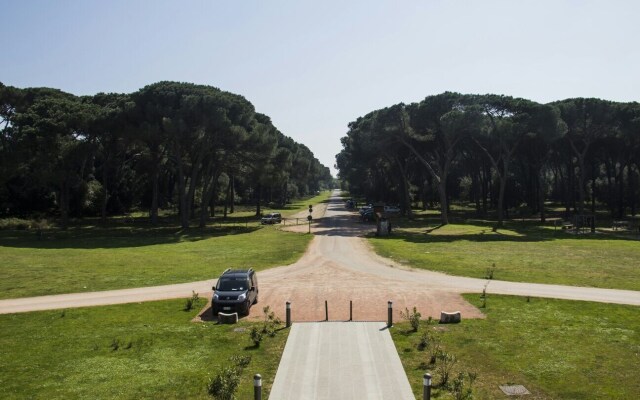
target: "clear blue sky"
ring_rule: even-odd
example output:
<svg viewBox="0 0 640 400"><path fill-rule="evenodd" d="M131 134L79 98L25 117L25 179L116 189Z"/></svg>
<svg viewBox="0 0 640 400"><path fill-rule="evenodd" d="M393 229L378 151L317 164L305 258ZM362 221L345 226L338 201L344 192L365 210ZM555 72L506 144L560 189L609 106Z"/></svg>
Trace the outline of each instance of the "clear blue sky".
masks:
<svg viewBox="0 0 640 400"><path fill-rule="evenodd" d="M101 0L0 0L0 82L17 87L49 86L80 95L101 92L132 92L155 81L172 80L207 84L245 96L285 134L308 146L323 163L332 168L348 123L370 111L400 102L410 103L447 90L468 93L499 93L545 102L572 97L596 97L619 101L640 101L640 2L632 0L586 1L541 0L475 1L453 0L325 1L290 0L219 1Z"/></svg>

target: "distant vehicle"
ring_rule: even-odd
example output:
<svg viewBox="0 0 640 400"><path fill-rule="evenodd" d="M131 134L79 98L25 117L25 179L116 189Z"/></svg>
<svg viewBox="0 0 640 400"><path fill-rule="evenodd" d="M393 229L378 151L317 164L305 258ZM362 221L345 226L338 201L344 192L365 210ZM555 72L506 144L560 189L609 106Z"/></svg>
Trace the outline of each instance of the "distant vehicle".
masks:
<svg viewBox="0 0 640 400"><path fill-rule="evenodd" d="M373 209L371 205L367 205L360 208L359 211L360 215L362 215L366 212Z"/></svg>
<svg viewBox="0 0 640 400"><path fill-rule="evenodd" d="M400 207L396 206L386 205L388 206L384 206L384 212L387 213L400 213L401 211Z"/></svg>
<svg viewBox="0 0 640 400"><path fill-rule="evenodd" d="M212 311L213 315L217 315L220 311L225 312L238 312L239 314L248 315L252 305L258 303L258 283L256 274L253 269L243 270L236 270L226 269L218 280L216 286L213 287L214 293L212 299Z"/></svg>
<svg viewBox="0 0 640 400"><path fill-rule="evenodd" d="M261 224L270 224L281 223L282 219L281 214L279 213L269 213L261 219Z"/></svg>
<svg viewBox="0 0 640 400"><path fill-rule="evenodd" d="M361 220L365 222L374 221L376 218L375 214L372 208L370 208L362 213L361 216Z"/></svg>
<svg viewBox="0 0 640 400"><path fill-rule="evenodd" d="M353 209L355 206L355 201L352 199L348 199L345 203L345 207L348 209Z"/></svg>

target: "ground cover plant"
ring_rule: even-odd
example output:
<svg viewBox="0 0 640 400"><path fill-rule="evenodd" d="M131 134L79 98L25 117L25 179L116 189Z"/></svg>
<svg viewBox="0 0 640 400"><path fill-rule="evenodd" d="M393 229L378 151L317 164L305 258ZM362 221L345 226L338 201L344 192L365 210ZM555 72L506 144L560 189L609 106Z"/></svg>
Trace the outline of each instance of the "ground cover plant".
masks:
<svg viewBox="0 0 640 400"><path fill-rule="evenodd" d="M456 221L446 226L438 226L431 217L419 216L413 221L402 219L394 221L394 231L390 237L369 239L379 254L414 267L463 276L485 278L488 270L493 270L493 279L511 281L543 283L623 289L640 290L640 275L636 272L640 258L640 241L633 237L622 237L610 232L600 232L593 234L571 234L554 227L553 223L541 226L537 222L525 221L507 221L503 228L493 231L494 222L468 219Z"/></svg>
<svg viewBox="0 0 640 400"><path fill-rule="evenodd" d="M448 376L452 387L460 372L474 376L473 392L476 399L492 399L504 397L498 385L522 384L533 394L527 398L538 399L581 399L640 398L640 382L637 378L637 372L640 368L640 307L560 300L491 295L490 301L485 309L486 319L463 320L461 324L449 325L428 324L423 320L419 330L415 333L407 322L397 324L391 333L414 392L419 399L422 393L422 375L428 371L432 373L434 384L439 384L441 377L439 360L431 364L432 352L452 355L456 361ZM434 398L452 398L451 391L435 387ZM464 296L477 307L481 304L478 293ZM426 344L422 337L427 330L436 341Z"/></svg>
<svg viewBox="0 0 640 400"><path fill-rule="evenodd" d="M184 311L184 299L136 304L0 315L0 399L32 398L37 399L103 398L136 399L208 399L208 386L219 372L239 360L244 363L236 395L241 399L253 397L252 376L257 373L262 374L264 399L268 397L289 330L280 330L263 340L260 347L253 347L247 333L252 327L263 325L242 321L236 325L218 325L214 323L195 323L190 321L206 302L201 297L192 311Z"/></svg>
<svg viewBox="0 0 640 400"><path fill-rule="evenodd" d="M303 254L310 239L307 235L279 231L272 227L262 228L258 227L226 226L184 232L173 227L151 229L126 226L113 228L81 227L61 231L49 232L43 240L29 231L0 231L0 253L2 257L0 268L0 298L8 298L148 286L216 278L225 268L253 268L257 270L294 262Z"/></svg>

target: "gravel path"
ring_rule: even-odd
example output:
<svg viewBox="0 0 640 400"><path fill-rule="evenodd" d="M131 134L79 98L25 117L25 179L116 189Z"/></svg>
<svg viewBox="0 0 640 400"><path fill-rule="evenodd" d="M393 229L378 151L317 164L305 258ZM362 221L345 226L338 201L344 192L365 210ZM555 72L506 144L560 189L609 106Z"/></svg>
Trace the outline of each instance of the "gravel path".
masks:
<svg viewBox="0 0 640 400"><path fill-rule="evenodd" d="M463 299L459 293L481 293L488 281L478 279L452 276L440 273L411 269L376 255L361 235L374 229L373 225L359 223L352 213L344 209L341 199L334 195L326 209L324 217L313 218L312 231L315 235L304 256L296 263L259 272L260 286L260 304L252 309L250 318L262 318L262 306L268 305L283 319L285 301L291 301L293 321L320 321L325 319L325 301L327 301L329 320L348 320L350 300L353 305L353 319L359 321L385 321L387 313L387 301L393 301L394 320L399 317L399 310L416 306L423 316L439 317L440 311L461 311L464 318L482 318L482 313ZM131 289L2 300L0 302L0 314L66 308L137 302L176 298L188 298L193 290L209 298L215 279L197 282ZM640 291L603 289L509 282L491 280L487 287L487 293L517 295L640 305ZM307 225L282 228L306 232ZM314 212L321 212L321 207L314 206ZM207 319L207 310L202 313L203 319Z"/></svg>

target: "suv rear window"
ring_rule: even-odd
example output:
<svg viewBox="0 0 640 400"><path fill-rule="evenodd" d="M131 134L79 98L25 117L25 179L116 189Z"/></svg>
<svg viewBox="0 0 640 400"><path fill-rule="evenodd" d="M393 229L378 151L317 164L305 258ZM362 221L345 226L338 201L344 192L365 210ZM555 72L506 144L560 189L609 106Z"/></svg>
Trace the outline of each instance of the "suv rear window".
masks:
<svg viewBox="0 0 640 400"><path fill-rule="evenodd" d="M249 281L245 278L221 278L218 282L217 286L217 290L222 291L242 291L247 290L249 286Z"/></svg>

